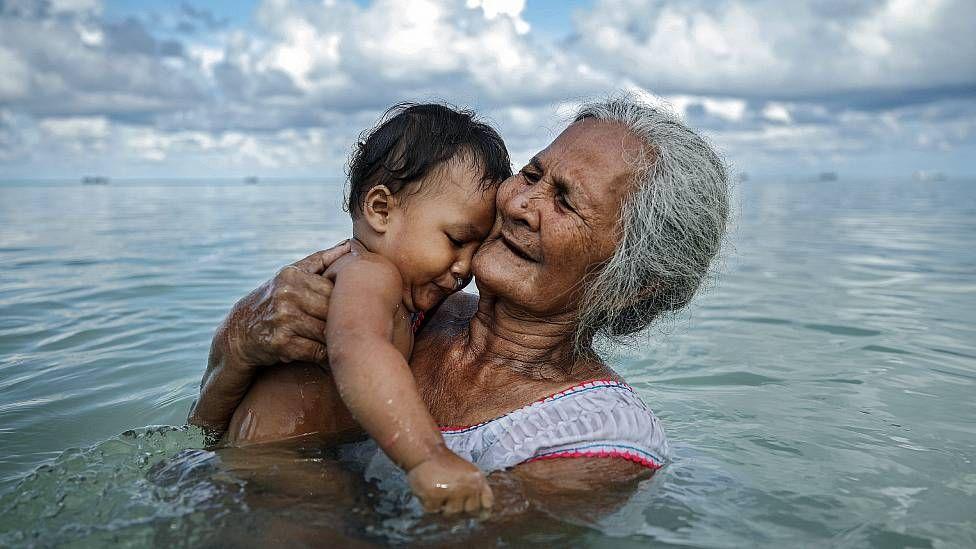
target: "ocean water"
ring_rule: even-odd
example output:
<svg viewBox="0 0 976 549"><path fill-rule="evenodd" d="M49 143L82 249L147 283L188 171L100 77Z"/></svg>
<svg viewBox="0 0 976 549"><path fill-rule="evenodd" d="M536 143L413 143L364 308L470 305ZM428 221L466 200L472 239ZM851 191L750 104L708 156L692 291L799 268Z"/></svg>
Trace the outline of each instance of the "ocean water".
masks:
<svg viewBox="0 0 976 549"><path fill-rule="evenodd" d="M202 373L213 329L235 301L286 264L347 236L337 182L113 182L108 186L33 182L0 184L0 546L241 545L286 541L298 544L340 540L373 544L461 540L518 545L737 547L745 546L976 547L976 206L976 182L842 181L748 181L736 187L737 216L715 280L686 313L608 358L662 418L674 448L674 462L637 490L625 504L598 517L551 507L519 515L519 502L504 502L501 522L420 517L411 506L392 503L328 450L210 454L197 430L182 427Z"/></svg>

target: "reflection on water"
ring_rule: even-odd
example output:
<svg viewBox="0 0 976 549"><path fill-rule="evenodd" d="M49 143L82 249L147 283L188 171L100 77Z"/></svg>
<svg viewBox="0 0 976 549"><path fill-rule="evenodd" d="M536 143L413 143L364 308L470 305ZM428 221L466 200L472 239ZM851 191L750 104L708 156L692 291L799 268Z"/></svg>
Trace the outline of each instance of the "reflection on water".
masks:
<svg viewBox="0 0 976 549"><path fill-rule="evenodd" d="M905 546L976 546L976 427L976 329L976 252L976 184L969 182L846 181L793 184L751 181L740 184L738 219L717 281L681 320L656 330L648 340L614 354L612 362L661 416L673 442L674 463L640 488L625 506L597 520L543 509L529 522L447 522L423 516L362 480L355 467L329 451L208 452L195 430L138 426L183 423L202 370L213 328L233 302L284 264L347 236L336 185L115 184L107 187L0 185L0 518L0 545L213 544L257 545L278 541L408 542L445 540L462 533L482 541L608 546L657 544L687 546L798 545Z"/></svg>

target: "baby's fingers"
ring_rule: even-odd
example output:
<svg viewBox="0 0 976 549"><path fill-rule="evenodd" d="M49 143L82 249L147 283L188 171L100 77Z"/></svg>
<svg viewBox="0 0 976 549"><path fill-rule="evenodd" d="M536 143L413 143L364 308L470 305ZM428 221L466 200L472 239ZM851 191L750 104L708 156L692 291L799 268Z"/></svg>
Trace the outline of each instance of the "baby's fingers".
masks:
<svg viewBox="0 0 976 549"><path fill-rule="evenodd" d="M433 513L440 512L444 506L444 498L430 495L420 496L418 495L425 512L428 513Z"/></svg>
<svg viewBox="0 0 976 549"><path fill-rule="evenodd" d="M446 503L443 508L443 513L446 515L452 515L456 514L460 512L464 509L465 503L465 497L455 497L448 498Z"/></svg>
<svg viewBox="0 0 976 549"><path fill-rule="evenodd" d="M467 513L474 513L481 510L482 506L481 501L481 496L480 492L466 498L464 506L464 511Z"/></svg>

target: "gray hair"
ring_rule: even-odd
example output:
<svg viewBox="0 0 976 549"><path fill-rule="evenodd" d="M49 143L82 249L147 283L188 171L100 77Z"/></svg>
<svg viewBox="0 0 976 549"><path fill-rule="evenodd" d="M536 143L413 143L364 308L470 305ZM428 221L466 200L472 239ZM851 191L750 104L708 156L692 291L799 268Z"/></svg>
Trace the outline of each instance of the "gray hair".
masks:
<svg viewBox="0 0 976 549"><path fill-rule="evenodd" d="M706 140L681 122L675 114L640 102L628 96L583 104L573 122L592 119L624 124L643 144L636 158L630 160L634 167L634 190L622 202L619 218L620 241L614 254L584 285L575 343L578 352L590 349L595 336L617 340L644 330L663 313L675 311L689 303L706 278L711 262L723 242L729 211L729 186L726 166Z"/></svg>

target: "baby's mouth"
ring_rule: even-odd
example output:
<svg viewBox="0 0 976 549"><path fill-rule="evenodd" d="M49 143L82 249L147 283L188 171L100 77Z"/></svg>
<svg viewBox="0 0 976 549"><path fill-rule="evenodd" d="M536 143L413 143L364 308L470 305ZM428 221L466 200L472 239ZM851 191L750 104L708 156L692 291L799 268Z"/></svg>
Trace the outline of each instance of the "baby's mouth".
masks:
<svg viewBox="0 0 976 549"><path fill-rule="evenodd" d="M432 308L442 301L453 292L453 291L436 282L431 282L428 288L427 294L431 301L425 308L428 309Z"/></svg>
<svg viewBox="0 0 976 549"><path fill-rule="evenodd" d="M445 297L461 289L466 285L467 281L464 279L460 279L456 277L452 277L453 284L449 287L443 284L439 283L434 283L434 285L439 291Z"/></svg>
<svg viewBox="0 0 976 549"><path fill-rule="evenodd" d="M456 276L454 279L455 282L452 291L455 292L462 290L464 288L470 283L471 277L464 278Z"/></svg>

